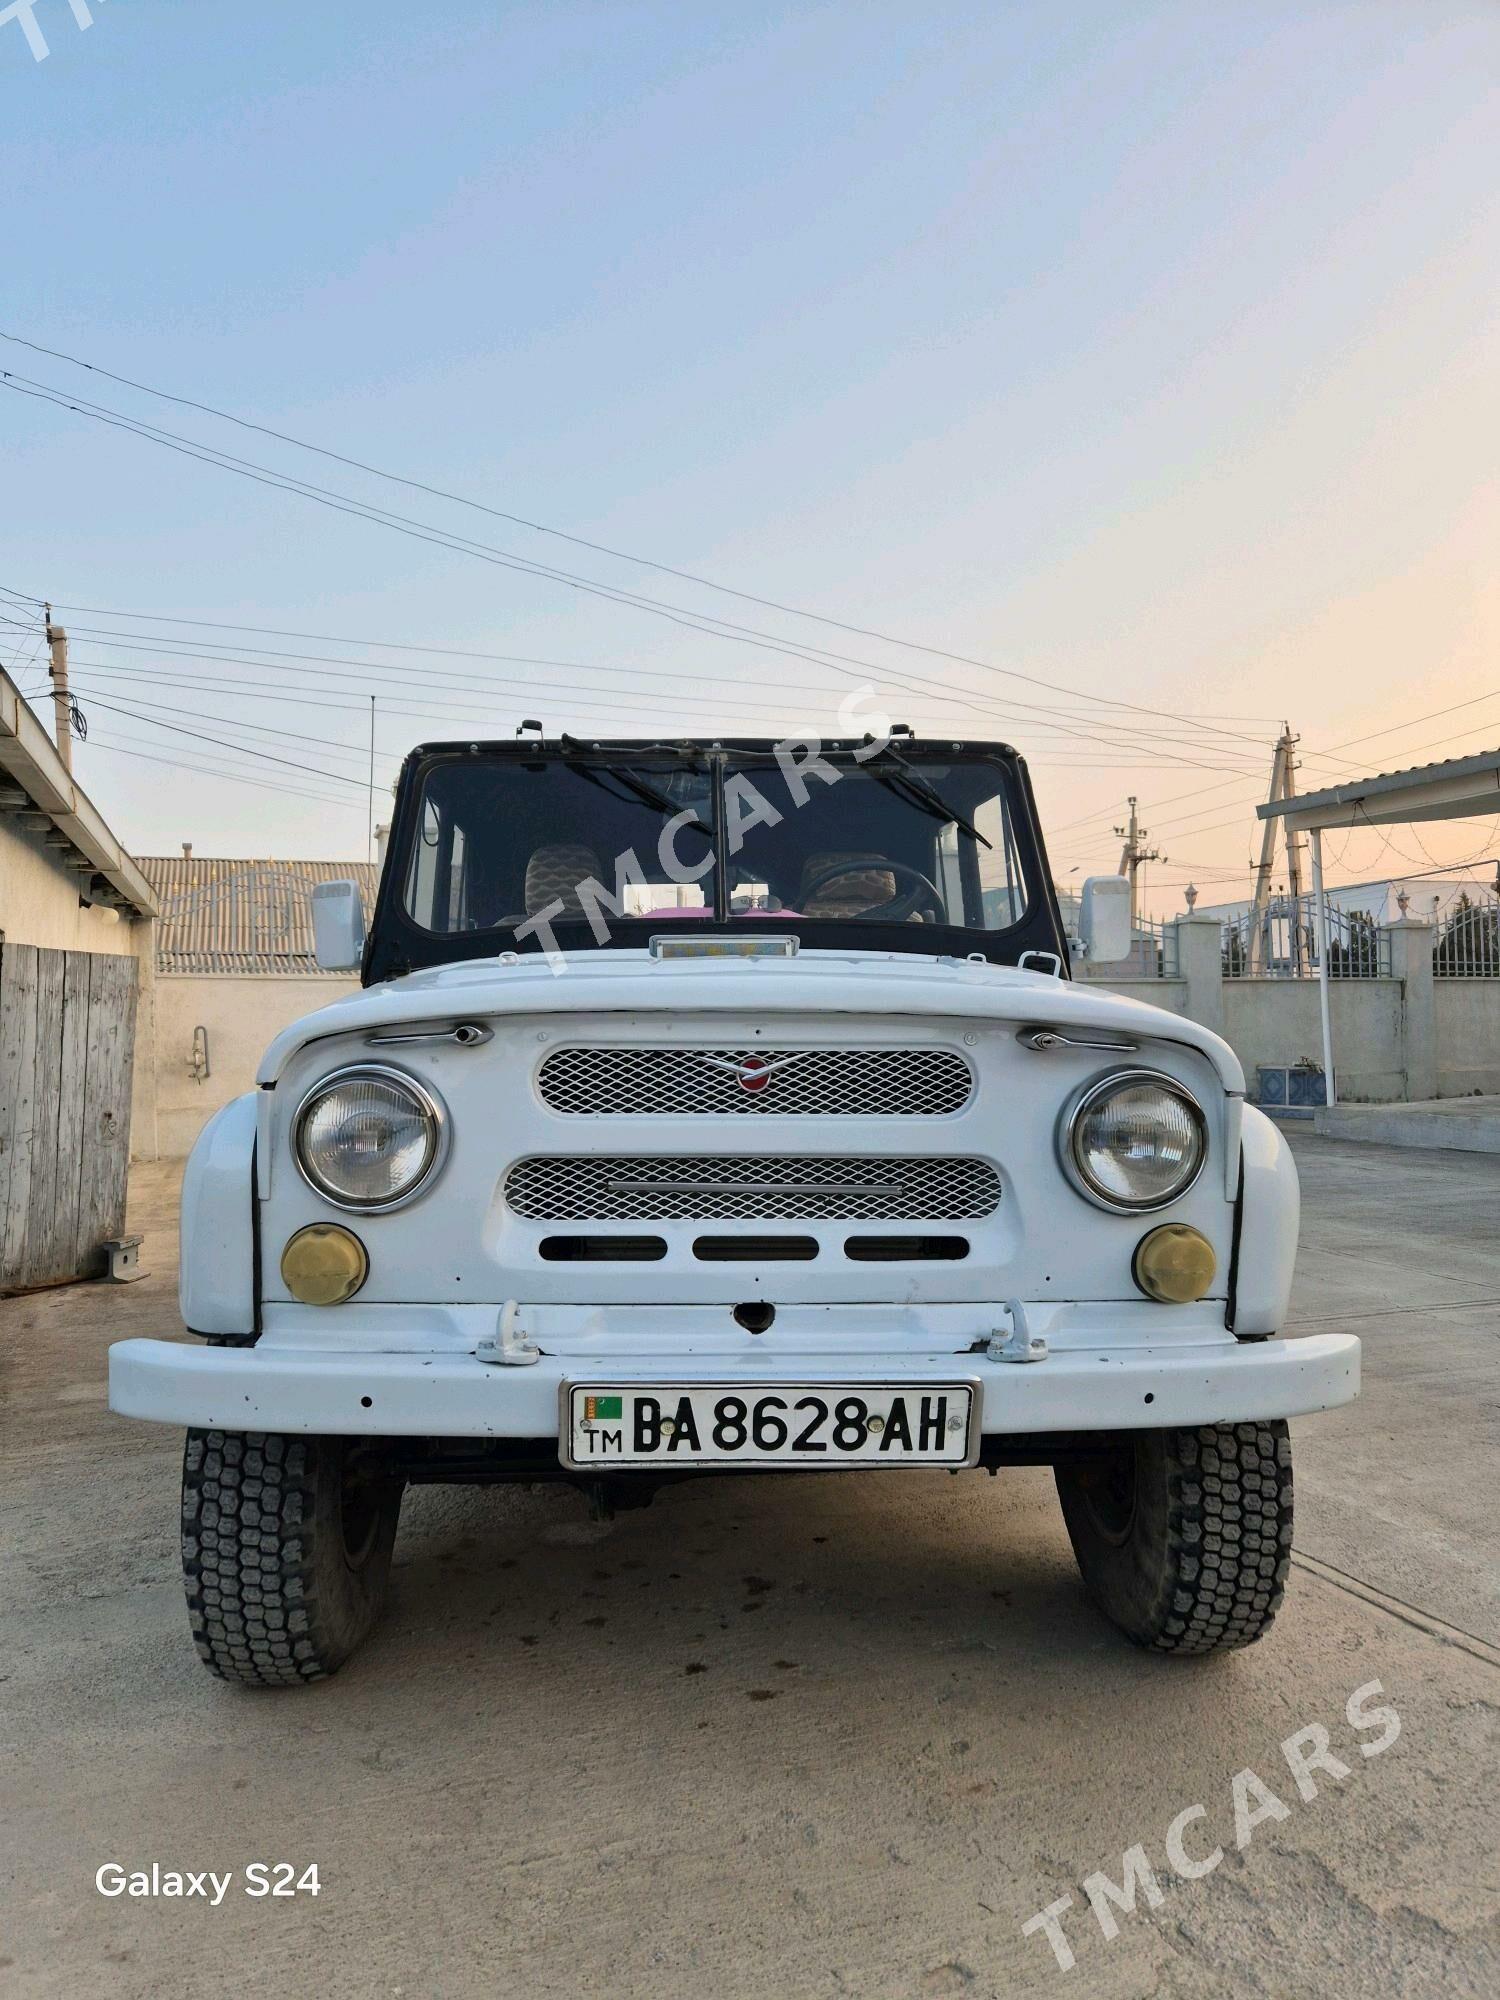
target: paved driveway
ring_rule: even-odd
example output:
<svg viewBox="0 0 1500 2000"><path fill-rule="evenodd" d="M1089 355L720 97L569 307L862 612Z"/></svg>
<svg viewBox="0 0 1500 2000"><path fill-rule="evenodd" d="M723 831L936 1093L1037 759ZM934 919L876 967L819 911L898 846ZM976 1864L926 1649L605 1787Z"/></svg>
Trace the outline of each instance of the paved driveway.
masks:
<svg viewBox="0 0 1500 2000"><path fill-rule="evenodd" d="M132 1288L82 1287L0 1303L0 1562L3 1566L0 1990L23 1996L330 1995L703 1996L893 1995L1494 1996L1500 1989L1496 1723L1500 1713L1499 1160L1297 1139L1307 1221L1295 1310L1299 1325L1354 1328L1365 1339L1366 1397L1351 1410L1296 1425L1299 1555L1286 1608L1270 1639L1245 1654L1197 1663L1143 1657L1114 1634L1084 1600L1045 1472L690 1483L610 1525L590 1525L576 1495L422 1491L409 1496L386 1624L339 1678L303 1692L245 1694L212 1681L190 1651L176 1568L177 1437L104 1411L105 1348L112 1337L173 1328L173 1173L142 1170L133 1189L153 1277ZM105 1900L93 1883L101 1863L236 1873L223 1902ZM1161 1888L1105 1938L1082 1884L1139 1842ZM1351 1692L1377 1679L1400 1717L1400 1737L1374 1758L1344 1712ZM254 1900L243 1892L249 1862L318 1866L320 1895ZM1313 1770L1303 1801L1279 1744L1318 1723L1346 1777ZM1194 1882L1167 1868L1167 1828L1196 1804L1180 1831L1191 1856L1225 1858ZM1058 1920L1077 1967L1066 1974L1029 1916L1071 1893ZM1234 1777L1248 1768L1277 1803L1240 1778L1249 1844L1235 1846Z"/></svg>

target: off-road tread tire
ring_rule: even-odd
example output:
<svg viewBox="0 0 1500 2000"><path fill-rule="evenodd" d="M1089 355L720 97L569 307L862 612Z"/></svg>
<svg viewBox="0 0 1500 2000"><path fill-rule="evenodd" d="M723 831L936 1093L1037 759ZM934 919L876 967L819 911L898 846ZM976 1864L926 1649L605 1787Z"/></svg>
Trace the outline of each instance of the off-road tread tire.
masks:
<svg viewBox="0 0 1500 2000"><path fill-rule="evenodd" d="M380 1486L374 1531L359 1564L350 1566L339 1525L344 1461L353 1440L189 1429L185 1445L182 1497L182 1556L190 1624L199 1657L221 1679L250 1686L296 1686L320 1679L336 1670L367 1634L383 1602L401 1499L401 1481L393 1479Z"/></svg>
<svg viewBox="0 0 1500 2000"><path fill-rule="evenodd" d="M1284 1419L1135 1433L1133 1438L1137 1484L1135 1516L1126 1543L1117 1547L1102 1536L1082 1495L1077 1468L1059 1466L1056 1476L1068 1528L1086 1585L1097 1603L1138 1645L1186 1657L1252 1645L1268 1631L1283 1600L1293 1534L1293 1487L1290 1439Z"/></svg>

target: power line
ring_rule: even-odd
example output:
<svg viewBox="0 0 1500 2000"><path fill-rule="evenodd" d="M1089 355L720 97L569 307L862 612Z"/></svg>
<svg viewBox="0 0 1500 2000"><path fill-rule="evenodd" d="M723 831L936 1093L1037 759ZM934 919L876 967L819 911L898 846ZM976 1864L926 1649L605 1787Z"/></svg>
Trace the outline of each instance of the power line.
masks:
<svg viewBox="0 0 1500 2000"><path fill-rule="evenodd" d="M742 601L861 637L1008 676L1106 706L1132 708L1141 713L1160 715L1168 713L1074 690L988 662L755 594L645 557L623 551L361 461L196 400L161 390L0 329L0 338L113 380L144 394L195 410L368 474L635 566L647 568Z"/></svg>
<svg viewBox="0 0 1500 2000"><path fill-rule="evenodd" d="M153 726L202 740L231 751L306 772L325 781L352 784L363 794L365 787L361 780L346 778L341 774L329 772L241 744L229 742L178 723L156 721ZM90 697L94 705L109 712L130 716L136 720L152 720L135 713L130 707L107 701L96 695Z"/></svg>
<svg viewBox="0 0 1500 2000"><path fill-rule="evenodd" d="M427 543L472 556L491 565L565 584L587 595L648 612L673 623L731 643L761 645L779 653L843 671L851 666L910 692L931 692L933 684L897 678L887 669L853 655L798 645L752 628L557 569L472 540L275 471L137 420L4 371L0 373L0 387L81 415L205 463ZM1162 720L1181 719L1168 711L1095 695L967 656L890 638L887 643L902 645L1072 697ZM1198 723L1202 735L1258 742L1244 732ZM1200 760L1168 754L1168 761L1192 764ZM1065 732L1087 737L1090 731L1057 725Z"/></svg>
<svg viewBox="0 0 1500 2000"><path fill-rule="evenodd" d="M1402 723L1352 739L1346 739L1321 755L1330 756L1335 752L1382 736L1400 733L1442 716L1495 699L1500 699L1500 688L1473 698L1410 718ZM1470 733L1468 730L1460 730L1412 747L1406 754L1414 755L1424 749L1438 748ZM1226 788L1222 785L1210 785L1160 801L1163 805ZM1104 812L1088 814L1055 830L1059 832L1111 816L1107 808ZM1190 814L1182 817L1189 818L1195 816Z"/></svg>
<svg viewBox="0 0 1500 2000"><path fill-rule="evenodd" d="M89 751L102 750L110 754L128 756L170 768L208 776L325 805L346 808L358 803L344 798L324 795L212 765L170 758L125 746L114 740L91 737L88 742ZM130 738L128 742L133 744L140 739Z"/></svg>
<svg viewBox="0 0 1500 2000"><path fill-rule="evenodd" d="M1223 762L1216 765L1206 764L1198 757L1181 757L1162 749L1162 731L1152 731L1148 741L1142 742L1143 726L1100 721L1097 728L1073 728L1053 718L1040 724L1028 723L1030 729L1044 728L1051 732L1113 748L1149 749L1152 761L1182 762L1195 767L1213 770L1228 768ZM886 696L893 688L908 694L915 693L918 699L942 701L967 708L971 713L992 719L1004 717L1008 709L1027 710L1052 718L1055 712L1053 708L1008 698L1001 710L976 700L943 692L930 693L927 684L913 684L892 680L887 670L874 664L859 662L875 676L876 690ZM285 653L284 657L323 661L330 665L342 667L359 664L367 671L395 672L395 667L382 668L379 663L352 663L328 660L328 656ZM321 637L327 642L342 644L363 644L402 650L423 651L428 649L395 646L395 642L346 640L328 635L303 635L285 632L284 636L302 636ZM98 607L68 606L58 608L89 611L95 615L122 616L138 619L152 614L101 611ZM542 665L565 664L542 661L526 661L524 656L489 655L478 654L473 657L501 660L514 659L521 663ZM203 620L210 629L234 629L276 631L280 628L235 627ZM1222 758L1237 755L1228 745L1213 744L1210 753ZM791 655L826 667L829 663L807 653L793 651ZM169 614L157 614L160 623L195 623L199 621L177 619ZM169 639L158 640L158 646L181 645L175 634ZM195 650L186 656L204 659L219 657ZM626 672L630 669L590 667L581 670ZM752 683L779 692L783 691L774 683ZM225 658L235 657L224 652L222 642L199 642L216 645ZM101 633L105 628L80 628L73 629ZM129 648L133 642L122 640L112 642ZM446 653L457 653L458 649L430 649ZM525 684L529 692L536 685L529 679ZM134 650L151 651L151 647L133 646ZM267 653L274 649L254 648L256 652ZM265 661L250 661L245 664L266 665ZM844 672L843 667L833 666L833 672ZM1099 730L1111 732L1106 735L1098 734ZM789 649L783 647L777 649L786 653Z"/></svg>
<svg viewBox="0 0 1500 2000"><path fill-rule="evenodd" d="M378 663L352 663L334 667L330 678L359 682L360 687L393 688L420 701L422 686L512 701L521 693L533 702L539 692L536 681L494 677L482 684L428 675L417 687L395 668L384 668ZM210 665L240 665L268 673L298 676L299 669L241 655L199 653L154 646L126 644L121 649L151 654L162 675L168 673L159 658ZM672 697L674 704L706 707L717 717L730 714L774 716L785 725L798 705L790 694L782 704L763 704L727 696ZM552 683L544 691L549 695L572 695L590 712L656 716L658 708L648 692L635 702L617 703L601 697L608 692L576 684ZM146 671L74 652L74 659L90 670L143 679L152 677ZM1143 768L1156 761L1147 746L1138 758L1079 761L1073 768ZM426 698L425 705L404 711L413 715L444 706L472 714L476 704L444 704ZM195 686L229 689L232 684L217 677L193 680ZM1108 747L1127 749L1135 747L1126 740ZM248 685L269 687L273 684L262 681ZM108 645L121 646L121 641L102 641ZM285 698L303 700L289 692ZM74 626L73 632L88 630Z"/></svg>
<svg viewBox="0 0 1500 2000"><path fill-rule="evenodd" d="M589 663L459 648L264 626L154 612L143 613L114 607L98 607L53 600L55 608L71 613L118 618L161 625L182 624L201 630L221 630L427 655L580 672L631 675L654 679L685 680L700 686L702 674L676 674L655 667L606 663ZM1127 729L1132 735L1140 735L1143 725L1121 725L1078 709L1019 702L1010 703L1016 710L1084 717L1101 728ZM928 698L991 715L1001 712L991 708L981 709L963 692L935 692ZM140 638L140 634L115 634L109 628L73 626L73 630L103 637ZM285 652L279 656L314 661L329 659L344 664L334 656ZM158 637L163 644L184 644L178 635L146 635ZM778 683L758 681L742 684L779 690ZM26 595L0 584L0 591L18 597ZM251 650L262 654L280 650L256 647ZM223 642L203 641L205 645L222 646ZM41 600L26 598L26 602L40 604ZM886 670L873 668L878 675Z"/></svg>
<svg viewBox="0 0 1500 2000"><path fill-rule="evenodd" d="M364 747L346 744L336 739L310 736L307 731L284 730L194 708L187 711L197 721L213 721L231 728L303 744L316 743L320 748L340 754L354 755L362 759L368 754ZM182 714L181 708L167 708L149 701L133 698L123 711L135 714L136 719L149 722L158 716ZM395 753L384 751L376 753L397 764L403 760ZM112 688L107 691L118 696L119 691Z"/></svg>

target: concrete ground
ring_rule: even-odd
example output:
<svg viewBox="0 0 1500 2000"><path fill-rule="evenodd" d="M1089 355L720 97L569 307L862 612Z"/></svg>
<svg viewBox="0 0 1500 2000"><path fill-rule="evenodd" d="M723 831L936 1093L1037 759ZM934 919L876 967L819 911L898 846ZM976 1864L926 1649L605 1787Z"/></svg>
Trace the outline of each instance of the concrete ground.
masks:
<svg viewBox="0 0 1500 2000"><path fill-rule="evenodd" d="M0 1574L3 1578L0 1991L26 1998L241 1994L578 1996L1013 1996L1492 1996L1500 1991L1497 1722L1500 1717L1500 1532L1497 1498L1500 1158L1343 1145L1296 1132L1306 1211L1295 1320L1364 1337L1366 1396L1350 1410L1296 1424L1299 1553L1285 1610L1269 1638L1246 1653L1193 1664L1140 1655L1084 1599L1045 1472L690 1483L610 1525L591 1526L576 1495L422 1491L408 1497L385 1625L338 1678L305 1691L246 1693L213 1681L190 1648L176 1564L178 1437L104 1411L105 1347L112 1337L173 1329L173 1172L144 1169L133 1188L152 1278L129 1289L86 1286L0 1303ZM1160 1878L1161 1906L1121 1915L1108 1941L1080 1884L1138 1842ZM237 1871L224 1903L104 1899L96 1868ZM1303 1802L1278 1745L1319 1723L1348 1773ZM1377 1679L1400 1718L1400 1737L1369 1759L1344 1712L1351 1692ZM317 1864L320 1895L257 1901L243 1893L247 1863ZM1232 1780L1248 1766L1283 1804L1235 1847ZM1168 1824L1196 1804L1185 1845L1219 1866L1187 1882L1166 1867ZM1078 1968L1065 1974L1028 1917L1071 1892L1062 1923Z"/></svg>

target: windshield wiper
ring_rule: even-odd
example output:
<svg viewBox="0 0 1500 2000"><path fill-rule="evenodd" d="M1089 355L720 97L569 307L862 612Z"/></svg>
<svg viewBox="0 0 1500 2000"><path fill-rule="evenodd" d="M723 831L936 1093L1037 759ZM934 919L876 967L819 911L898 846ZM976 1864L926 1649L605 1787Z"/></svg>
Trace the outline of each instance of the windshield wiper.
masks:
<svg viewBox="0 0 1500 2000"><path fill-rule="evenodd" d="M862 767L890 788L946 823L952 823L972 839L987 848L994 846L965 816L954 808L888 745L876 759L867 760ZM896 769L884 768L893 764Z"/></svg>
<svg viewBox="0 0 1500 2000"><path fill-rule="evenodd" d="M639 801L675 818L683 809L670 795L634 773L612 764L596 767L580 758L566 758L568 767L607 791L606 778L623 787ZM690 829L713 840L713 829L695 815L683 823ZM563 737L559 740L567 747L574 739Z"/></svg>

